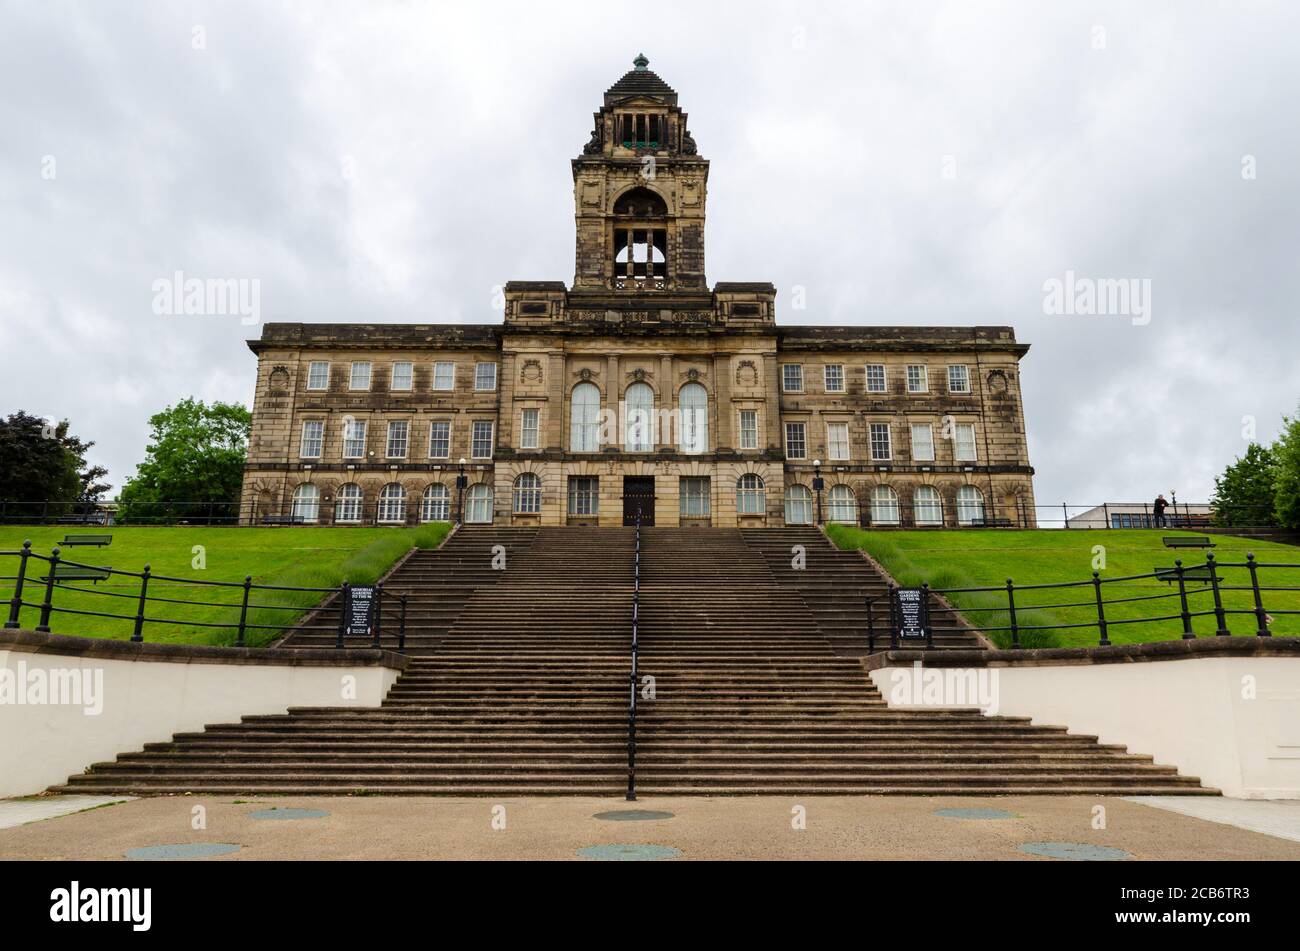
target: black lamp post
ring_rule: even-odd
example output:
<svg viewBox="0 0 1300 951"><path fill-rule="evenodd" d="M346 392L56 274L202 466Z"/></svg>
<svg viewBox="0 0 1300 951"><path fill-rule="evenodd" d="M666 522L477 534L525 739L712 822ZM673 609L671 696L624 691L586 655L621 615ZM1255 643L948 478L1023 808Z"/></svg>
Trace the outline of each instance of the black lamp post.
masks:
<svg viewBox="0 0 1300 951"><path fill-rule="evenodd" d="M824 481L821 476L821 460L818 459L813 461L814 469L813 488L816 494L816 520L818 525L823 524L822 501L822 493L824 486Z"/></svg>
<svg viewBox="0 0 1300 951"><path fill-rule="evenodd" d="M466 459L462 457L459 460L459 473L456 480L456 486L458 493L456 524L461 524L463 520L464 493L468 483L467 477L465 473Z"/></svg>

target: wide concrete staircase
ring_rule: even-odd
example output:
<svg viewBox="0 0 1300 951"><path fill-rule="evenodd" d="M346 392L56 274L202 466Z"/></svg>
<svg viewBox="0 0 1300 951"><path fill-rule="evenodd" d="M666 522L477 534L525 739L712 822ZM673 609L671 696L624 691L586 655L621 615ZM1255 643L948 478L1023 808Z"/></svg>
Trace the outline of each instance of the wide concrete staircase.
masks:
<svg viewBox="0 0 1300 951"><path fill-rule="evenodd" d="M301 708L183 734L96 766L57 789L67 792L302 794L617 795L625 788L634 530L621 528L465 529L437 551L412 555L386 580L386 591L407 594L411 664L378 709ZM837 584L856 584L847 574L828 586L786 574L775 559L796 535L654 528L643 531L640 625L642 698L638 718L638 777L641 794L812 794L1211 793L1175 771L1086 737L1012 718L986 718L972 712L891 712L845 645L853 637L846 614L815 602ZM840 569L826 542L807 538L808 556L829 573ZM290 648L334 643L330 632L302 629L283 642ZM492 569L493 548L506 549L506 570Z"/></svg>
<svg viewBox="0 0 1300 951"><path fill-rule="evenodd" d="M762 554L777 581L800 592L819 627L838 655L856 657L868 654L867 599L871 599L869 608L876 635L875 651L889 650L890 615L887 578L858 552L838 549L815 526L741 530L746 543ZM980 636L932 595L930 602L934 649L983 649L986 645ZM804 548L804 569L794 568L794 546Z"/></svg>

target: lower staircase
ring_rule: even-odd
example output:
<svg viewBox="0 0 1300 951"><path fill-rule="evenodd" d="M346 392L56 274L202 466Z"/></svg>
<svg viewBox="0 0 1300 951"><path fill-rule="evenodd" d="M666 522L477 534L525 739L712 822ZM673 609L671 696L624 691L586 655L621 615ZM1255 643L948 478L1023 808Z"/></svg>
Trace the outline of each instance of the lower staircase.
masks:
<svg viewBox="0 0 1300 951"><path fill-rule="evenodd" d="M625 789L634 529L624 528L469 529L461 528L436 552L415 553L390 574L384 589L407 595L410 665L379 708L300 708L182 734L98 765L57 788L58 792L442 795L619 795ZM818 531L647 528L641 531L640 670L647 693L638 705L638 789L643 795L810 794L1214 794L1192 779L1119 748L1019 719L959 711L890 711L854 655L865 651L852 608L879 580L855 554L836 552ZM289 634L283 647L320 647L334 635L306 628ZM790 545L805 544L810 574L789 570ZM503 550L507 567L495 570L491 558Z"/></svg>

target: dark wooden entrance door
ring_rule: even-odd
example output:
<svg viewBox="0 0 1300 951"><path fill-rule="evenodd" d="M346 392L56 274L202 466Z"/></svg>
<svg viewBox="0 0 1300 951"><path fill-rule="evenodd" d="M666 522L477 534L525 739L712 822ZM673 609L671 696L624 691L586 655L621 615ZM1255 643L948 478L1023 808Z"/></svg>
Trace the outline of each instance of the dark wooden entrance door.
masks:
<svg viewBox="0 0 1300 951"><path fill-rule="evenodd" d="M632 526L636 524L638 508L641 513L641 526L654 526L654 478L625 476L623 480L623 525Z"/></svg>

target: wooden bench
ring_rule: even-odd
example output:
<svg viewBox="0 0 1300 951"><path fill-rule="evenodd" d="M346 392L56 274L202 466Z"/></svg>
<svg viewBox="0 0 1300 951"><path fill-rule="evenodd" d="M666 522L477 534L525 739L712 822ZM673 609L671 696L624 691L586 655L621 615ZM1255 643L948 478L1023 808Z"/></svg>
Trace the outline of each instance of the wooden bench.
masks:
<svg viewBox="0 0 1300 951"><path fill-rule="evenodd" d="M89 580L96 583L100 580L107 580L111 574L111 567L86 567L63 564L56 564L54 569L53 578L57 582ZM39 579L44 582L49 580L49 574Z"/></svg>
<svg viewBox="0 0 1300 951"><path fill-rule="evenodd" d="M1208 564L1198 566L1184 566L1183 571L1184 582L1198 582L1205 585L1212 581ZM1178 569L1174 567L1155 566L1153 570L1157 579L1167 583L1176 583L1178 579Z"/></svg>
<svg viewBox="0 0 1300 951"><path fill-rule="evenodd" d="M262 516L261 523L264 526L275 526L298 525L305 523L302 516L268 516Z"/></svg>
<svg viewBox="0 0 1300 951"><path fill-rule="evenodd" d="M1167 536L1162 538L1162 543L1164 547L1172 549L1189 548L1211 548L1216 546L1208 536Z"/></svg>
<svg viewBox="0 0 1300 951"><path fill-rule="evenodd" d="M1010 528L1015 526L1011 519L1003 517L994 517L996 518L976 519L971 520L969 528Z"/></svg>
<svg viewBox="0 0 1300 951"><path fill-rule="evenodd" d="M110 545L113 537L111 534L66 534L64 539L57 544L61 546L95 546L100 547Z"/></svg>
<svg viewBox="0 0 1300 951"><path fill-rule="evenodd" d="M73 516L63 516L59 517L54 520L55 524L80 525L102 525L106 524L106 517L105 513L93 513Z"/></svg>

